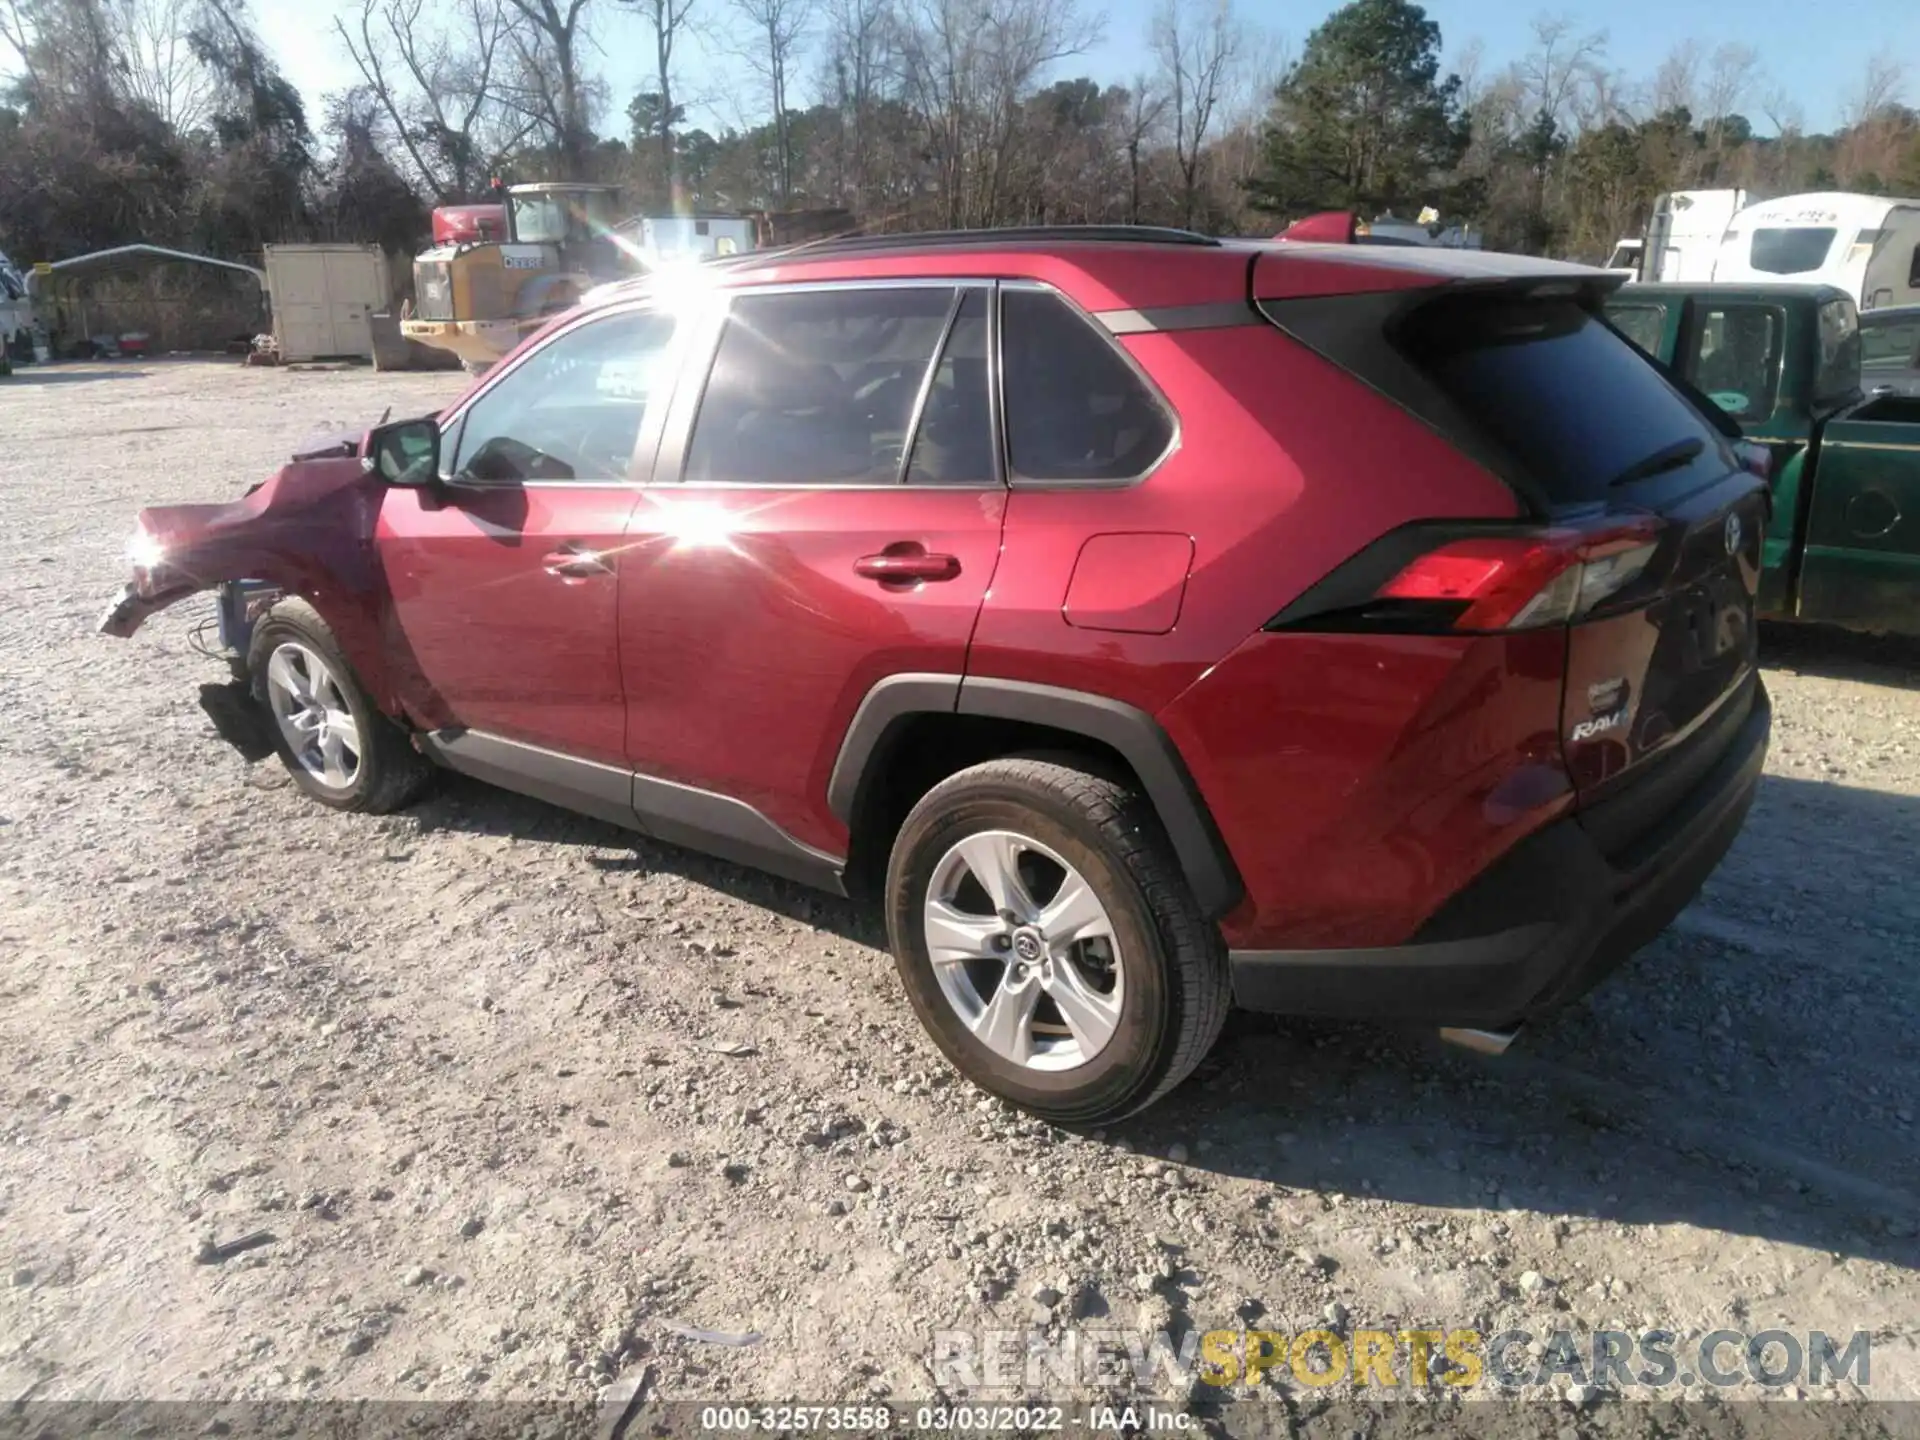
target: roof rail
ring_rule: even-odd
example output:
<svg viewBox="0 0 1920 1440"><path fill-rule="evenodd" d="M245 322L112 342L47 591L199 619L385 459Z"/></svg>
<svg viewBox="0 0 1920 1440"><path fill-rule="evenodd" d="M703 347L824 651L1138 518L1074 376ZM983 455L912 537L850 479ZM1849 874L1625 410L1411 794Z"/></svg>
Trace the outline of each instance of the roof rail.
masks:
<svg viewBox="0 0 1920 1440"><path fill-rule="evenodd" d="M877 250L906 250L1011 244L1077 242L1153 244L1205 247L1218 247L1218 239L1191 231L1170 227L1105 224L1029 226L839 236L806 241L792 246L742 253L729 259L735 261L774 260Z"/></svg>

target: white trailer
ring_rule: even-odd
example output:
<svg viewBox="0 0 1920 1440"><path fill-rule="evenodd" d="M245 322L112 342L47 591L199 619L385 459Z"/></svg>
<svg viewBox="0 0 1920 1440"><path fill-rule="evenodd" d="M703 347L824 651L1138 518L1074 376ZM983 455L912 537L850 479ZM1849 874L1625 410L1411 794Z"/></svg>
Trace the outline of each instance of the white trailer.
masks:
<svg viewBox="0 0 1920 1440"><path fill-rule="evenodd" d="M750 251L756 248L756 226L752 218L718 214L642 218L639 225L642 249L647 263L722 256Z"/></svg>
<svg viewBox="0 0 1920 1440"><path fill-rule="evenodd" d="M1920 302L1920 200L1841 193L1816 193L1785 197L1748 206L1735 214L1720 243L1711 279L1732 282L1788 281L1832 284L1852 294L1861 310Z"/></svg>
<svg viewBox="0 0 1920 1440"><path fill-rule="evenodd" d="M390 263L385 253L372 245L315 243L265 246L264 259L275 336L282 362L295 362L322 359L374 359L371 315L391 308L392 291Z"/></svg>
<svg viewBox="0 0 1920 1440"><path fill-rule="evenodd" d="M1692 283L1710 281L1723 239L1735 215L1748 203L1748 192L1740 189L1670 192L1656 197L1640 258L1640 277L1646 281Z"/></svg>

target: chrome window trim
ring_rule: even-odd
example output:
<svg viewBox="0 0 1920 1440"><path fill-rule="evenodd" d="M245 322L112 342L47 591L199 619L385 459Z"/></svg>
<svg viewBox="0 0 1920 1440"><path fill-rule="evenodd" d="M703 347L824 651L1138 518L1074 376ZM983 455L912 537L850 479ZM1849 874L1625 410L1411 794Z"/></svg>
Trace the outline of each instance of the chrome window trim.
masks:
<svg viewBox="0 0 1920 1440"><path fill-rule="evenodd" d="M657 455L650 487L683 487L700 491L894 493L909 491L956 493L1004 491L1006 474L995 405L998 390L995 279L973 275L932 275L803 280L731 286L716 292L721 303L701 346L684 357L680 379L698 368L698 385L676 390L675 407L689 412L668 417L673 427ZM932 356L923 386L935 371L967 290L985 292L989 318L989 414L997 474L994 480L968 483L908 485L897 479L891 482L831 483L686 480L685 466L712 371L736 299L753 296L863 290L869 289L946 289L954 292L955 300ZM903 449L903 467L910 457L920 416L917 402Z"/></svg>
<svg viewBox="0 0 1920 1440"><path fill-rule="evenodd" d="M997 313L1002 309L1000 298L1015 290L1053 295L1086 325L1090 333L1116 353L1171 421L1169 440L1161 452L1139 472L1128 476L1093 479L1034 478L1022 476L1012 462L1010 427L1005 423L1004 358L995 377L1000 406L1001 465L1009 488L1017 490L1116 490L1133 488L1150 480L1183 445L1184 425L1179 411L1145 369L1099 318L1051 283L1026 278L999 281L995 310L1001 323L994 338L1004 344L1004 320Z"/></svg>
<svg viewBox="0 0 1920 1440"><path fill-rule="evenodd" d="M922 375L909 416L901 453L896 469L896 484L906 486L913 455L918 446L920 426L944 353L952 335L967 293L964 289L955 286L941 329Z"/></svg>

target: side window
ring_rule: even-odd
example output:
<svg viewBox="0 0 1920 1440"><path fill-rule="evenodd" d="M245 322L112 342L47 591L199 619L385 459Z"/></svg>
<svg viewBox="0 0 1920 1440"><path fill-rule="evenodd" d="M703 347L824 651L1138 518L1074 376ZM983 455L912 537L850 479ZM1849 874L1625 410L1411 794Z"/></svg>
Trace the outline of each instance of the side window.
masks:
<svg viewBox="0 0 1920 1440"><path fill-rule="evenodd" d="M1009 288L1002 295L1003 388L1010 461L1015 476L1034 481L1098 481L1131 479L1144 473L1166 450L1174 434L1172 417L1108 339L1057 296L1042 291Z"/></svg>
<svg viewBox="0 0 1920 1440"><path fill-rule="evenodd" d="M1636 304L1632 305L1608 305L1605 316L1632 343L1647 354L1657 356L1665 332L1666 310L1664 306Z"/></svg>
<svg viewBox="0 0 1920 1440"><path fill-rule="evenodd" d="M1862 368L1861 335L1857 309L1851 300L1842 298L1828 301L1820 306L1818 315L1819 363L1814 396L1816 403L1844 399L1859 389Z"/></svg>
<svg viewBox="0 0 1920 1440"><path fill-rule="evenodd" d="M458 479L508 485L541 481L624 483L649 402L662 383L673 320L650 312L626 312L578 326L546 344L480 396L467 410L461 424L452 474Z"/></svg>
<svg viewBox="0 0 1920 1440"><path fill-rule="evenodd" d="M1687 376L1733 419L1752 421L1770 417L1778 390L1783 344L1783 316L1775 307L1747 304L1703 308L1686 369Z"/></svg>
<svg viewBox="0 0 1920 1440"><path fill-rule="evenodd" d="M1910 262L1910 266L1907 284L1910 289L1920 289L1920 244L1916 244Z"/></svg>
<svg viewBox="0 0 1920 1440"><path fill-rule="evenodd" d="M951 288L851 288L737 296L731 307L689 442L684 478L687 482L774 485L891 484L897 482L917 398L947 325L955 294Z"/></svg>
<svg viewBox="0 0 1920 1440"><path fill-rule="evenodd" d="M1920 313L1911 318L1893 321L1881 321L1863 326L1861 330L1863 370L1907 368L1920 342Z"/></svg>
<svg viewBox="0 0 1920 1440"><path fill-rule="evenodd" d="M987 293L975 288L965 292L931 382L916 433L906 480L913 485L975 485L995 483L988 357Z"/></svg>

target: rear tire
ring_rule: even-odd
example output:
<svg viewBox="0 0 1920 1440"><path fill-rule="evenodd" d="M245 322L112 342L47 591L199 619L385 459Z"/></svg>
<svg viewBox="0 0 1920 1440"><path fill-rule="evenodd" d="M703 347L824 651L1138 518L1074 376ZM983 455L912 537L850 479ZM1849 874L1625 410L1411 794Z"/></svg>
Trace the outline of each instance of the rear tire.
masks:
<svg viewBox="0 0 1920 1440"><path fill-rule="evenodd" d="M1091 1124L1119 1118L1154 1103L1193 1072L1216 1040L1230 1007L1229 973L1219 931L1203 917L1149 802L1131 786L1049 759L1014 757L972 766L937 785L913 808L894 843L885 892L890 945L913 1008L946 1057L977 1086L1055 1124Z"/></svg>
<svg viewBox="0 0 1920 1440"><path fill-rule="evenodd" d="M338 810L382 814L401 808L419 796L434 774L433 765L414 749L404 730L377 709L352 671L326 623L307 601L292 597L276 604L255 628L249 649L249 671L256 697L264 707L274 747L298 787L318 802Z"/></svg>

